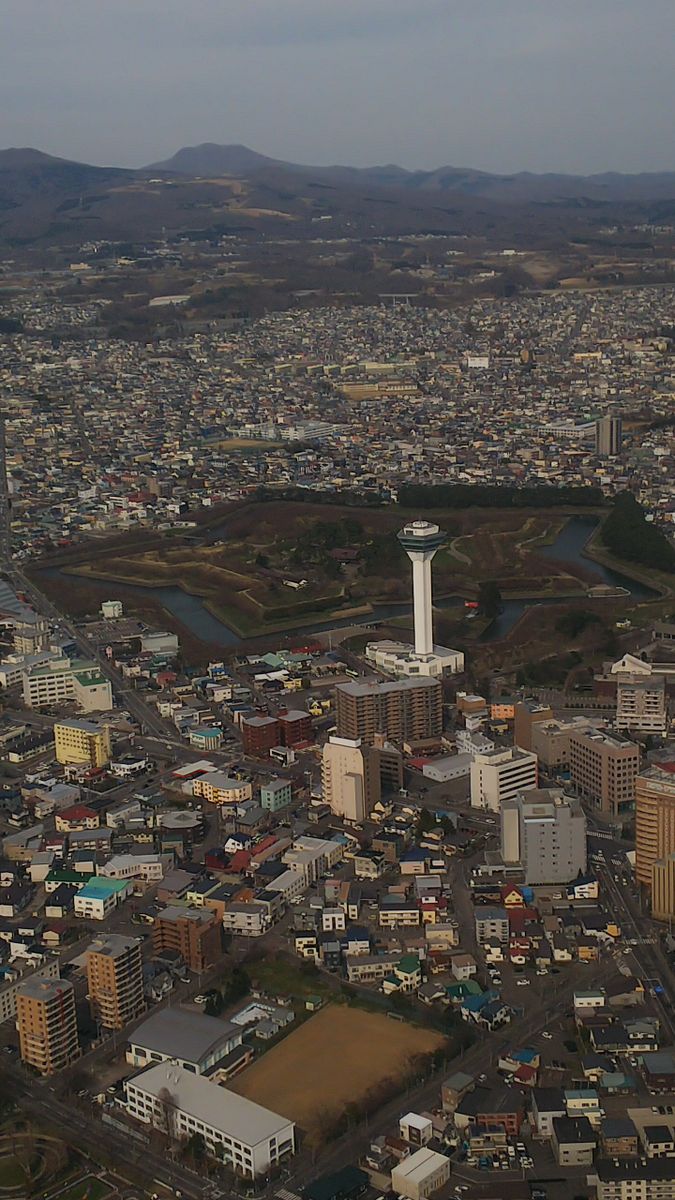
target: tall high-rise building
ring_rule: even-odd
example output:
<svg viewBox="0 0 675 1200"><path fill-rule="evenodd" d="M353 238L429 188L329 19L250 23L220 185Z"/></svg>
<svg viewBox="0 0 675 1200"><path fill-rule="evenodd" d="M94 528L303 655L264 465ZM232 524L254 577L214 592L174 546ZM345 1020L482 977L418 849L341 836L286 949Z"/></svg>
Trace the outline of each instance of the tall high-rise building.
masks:
<svg viewBox="0 0 675 1200"><path fill-rule="evenodd" d="M666 859L675 852L675 759L670 763L655 764L637 776L635 783L636 811L636 877L639 883L648 888L652 888L652 868L657 860Z"/></svg>
<svg viewBox="0 0 675 1200"><path fill-rule="evenodd" d="M620 455L622 447L622 419L617 416L606 415L595 422L596 454L600 457L615 457Z"/></svg>
<svg viewBox="0 0 675 1200"><path fill-rule="evenodd" d="M443 699L442 686L439 679L424 678L389 681L374 679L349 682L336 686L336 731L338 737L354 740L358 739L372 745L378 733L397 745L430 742L440 739L443 726Z"/></svg>
<svg viewBox="0 0 675 1200"><path fill-rule="evenodd" d="M334 814L351 823L360 823L365 820L380 797L380 777L377 753L357 739L331 737L324 747L322 757L322 790L324 802L328 804Z"/></svg>
<svg viewBox="0 0 675 1200"><path fill-rule="evenodd" d="M581 872L585 872L587 863L586 832L586 820L580 802L574 798L566 797L561 788L535 788L501 804L501 849L504 863L521 864L527 885L569 883Z"/></svg>
<svg viewBox="0 0 675 1200"><path fill-rule="evenodd" d="M595 729L576 732L570 736L570 776L572 784L582 799L592 802L602 812L614 817L625 817L633 811L635 803L635 781L640 768L640 747L626 738Z"/></svg>
<svg viewBox="0 0 675 1200"><path fill-rule="evenodd" d="M515 747L475 753L470 767L471 791L471 806L483 808L495 812L500 812L503 803L537 786L538 778L538 762L536 754Z"/></svg>
<svg viewBox="0 0 675 1200"><path fill-rule="evenodd" d="M71 1064L79 1055L74 988L68 980L35 975L18 986L16 997L16 1024L18 1032L21 1058L42 1075L49 1075Z"/></svg>
<svg viewBox="0 0 675 1200"><path fill-rule="evenodd" d="M144 1011L143 971L140 940L113 934L97 937L90 945L86 953L86 963L88 986L88 996L93 1019L106 1029L121 1029Z"/></svg>

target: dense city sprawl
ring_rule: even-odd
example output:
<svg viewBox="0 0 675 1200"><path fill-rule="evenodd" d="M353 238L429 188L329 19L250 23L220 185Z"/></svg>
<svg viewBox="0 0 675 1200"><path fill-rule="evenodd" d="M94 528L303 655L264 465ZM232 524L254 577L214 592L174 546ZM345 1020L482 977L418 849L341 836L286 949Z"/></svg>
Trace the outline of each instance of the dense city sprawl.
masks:
<svg viewBox="0 0 675 1200"><path fill-rule="evenodd" d="M189 331L145 344L102 336L99 303L76 305L42 296L13 304L26 332L4 339L0 388L7 417L8 467L13 498L16 551L23 557L88 534L123 530L138 524L159 527L179 523L186 513L247 495L261 486L359 492L373 499L390 499L402 484L439 482L596 485L609 494L630 485L652 515L667 518L672 508L673 292L662 288L524 295L506 302L485 299L447 312L400 304L273 314L231 330ZM595 421L607 415L623 417L623 454L611 458L598 452Z"/></svg>

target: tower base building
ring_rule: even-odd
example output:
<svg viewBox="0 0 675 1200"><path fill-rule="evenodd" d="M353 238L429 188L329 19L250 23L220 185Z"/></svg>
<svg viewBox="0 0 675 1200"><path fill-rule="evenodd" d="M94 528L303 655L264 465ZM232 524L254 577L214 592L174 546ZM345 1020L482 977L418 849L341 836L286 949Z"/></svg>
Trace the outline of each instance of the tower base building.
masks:
<svg viewBox="0 0 675 1200"><path fill-rule="evenodd" d="M409 522L398 534L398 539L411 561L414 623L414 645L396 641L383 641L368 643L365 652L366 659L382 671L399 676L441 676L444 672L457 673L464 670L464 655L459 651L435 645L433 638L432 577L432 559L445 540L445 533L434 523L422 520Z"/></svg>

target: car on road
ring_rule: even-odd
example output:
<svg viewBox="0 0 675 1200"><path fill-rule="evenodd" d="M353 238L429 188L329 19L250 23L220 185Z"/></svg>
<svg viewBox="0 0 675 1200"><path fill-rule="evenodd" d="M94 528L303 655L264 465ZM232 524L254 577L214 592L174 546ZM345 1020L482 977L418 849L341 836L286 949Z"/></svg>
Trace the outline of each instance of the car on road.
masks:
<svg viewBox="0 0 675 1200"><path fill-rule="evenodd" d="M530 980L522 978L516 981L516 986L522 987L530 985Z"/></svg>
<svg viewBox="0 0 675 1200"><path fill-rule="evenodd" d="M542 1037L547 1040L552 1040L553 1038L553 1034L547 1031L542 1032Z"/></svg>
<svg viewBox="0 0 675 1200"><path fill-rule="evenodd" d="M193 1001L195 1004L202 1005L206 1004L208 1000L208 996L203 994L199 994L194 997Z"/></svg>

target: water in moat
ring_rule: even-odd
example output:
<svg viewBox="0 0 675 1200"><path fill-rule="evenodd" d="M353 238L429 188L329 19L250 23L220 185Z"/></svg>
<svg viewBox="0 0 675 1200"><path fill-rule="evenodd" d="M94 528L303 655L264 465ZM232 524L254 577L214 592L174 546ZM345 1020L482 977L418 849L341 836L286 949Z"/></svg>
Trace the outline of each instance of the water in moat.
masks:
<svg viewBox="0 0 675 1200"><path fill-rule="evenodd" d="M597 517L589 514L570 517L552 544L538 547L537 554L571 567L582 566L587 577L594 576L594 583L623 588L636 600L652 598L657 593L642 583L584 556L584 548L598 523ZM149 593L169 613L200 640L224 647L234 647L242 640L239 634L211 613L201 597L187 593L178 587L146 587L124 583L125 592ZM409 602L377 604L368 615L324 621L303 626L296 632L303 635L360 625L369 626L395 617L408 616L412 610ZM481 641L496 641L506 636L527 609L540 604L562 603L560 598L531 596L517 599L506 599L499 614L481 635ZM449 608L463 602L463 598L457 595L435 598L435 605L437 609ZM57 568L45 568L44 575L60 578L75 587L74 578ZM223 539L228 535L224 527L211 533ZM106 586L111 599L115 596L114 583Z"/></svg>

